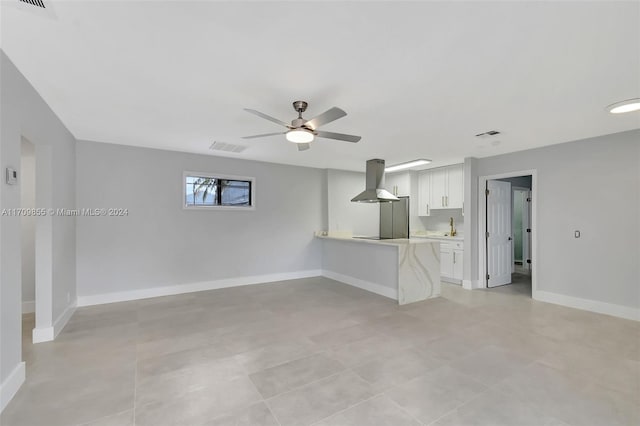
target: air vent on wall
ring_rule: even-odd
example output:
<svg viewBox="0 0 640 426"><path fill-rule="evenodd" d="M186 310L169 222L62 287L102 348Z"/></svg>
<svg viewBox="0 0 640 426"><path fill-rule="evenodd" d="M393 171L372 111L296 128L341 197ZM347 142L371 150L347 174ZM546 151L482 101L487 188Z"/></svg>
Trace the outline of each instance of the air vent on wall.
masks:
<svg viewBox="0 0 640 426"><path fill-rule="evenodd" d="M244 145L238 145L216 141L211 144L210 149L216 151L224 151L226 152L241 153L248 147Z"/></svg>
<svg viewBox="0 0 640 426"><path fill-rule="evenodd" d="M477 137L485 137L494 136L500 134L500 132L496 130L492 130L485 132L474 135Z"/></svg>
<svg viewBox="0 0 640 426"><path fill-rule="evenodd" d="M44 4L43 0L18 0L24 3L31 4L31 5L43 8L45 8L45 4Z"/></svg>

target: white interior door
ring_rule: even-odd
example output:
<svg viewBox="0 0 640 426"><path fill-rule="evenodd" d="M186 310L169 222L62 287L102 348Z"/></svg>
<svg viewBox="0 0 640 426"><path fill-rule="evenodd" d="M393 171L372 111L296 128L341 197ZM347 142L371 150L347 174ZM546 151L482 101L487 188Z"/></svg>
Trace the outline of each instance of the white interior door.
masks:
<svg viewBox="0 0 640 426"><path fill-rule="evenodd" d="M512 244L511 189L511 183L494 180L488 180L487 185L488 192L487 197L487 266L488 276L487 283L488 287L494 287L511 283L512 255Z"/></svg>

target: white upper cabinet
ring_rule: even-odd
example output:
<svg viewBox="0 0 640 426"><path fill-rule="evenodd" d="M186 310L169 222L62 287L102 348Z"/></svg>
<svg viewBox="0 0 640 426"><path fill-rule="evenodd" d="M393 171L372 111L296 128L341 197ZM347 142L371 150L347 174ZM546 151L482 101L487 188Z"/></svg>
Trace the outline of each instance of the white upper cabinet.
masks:
<svg viewBox="0 0 640 426"><path fill-rule="evenodd" d="M430 197L432 209L441 209L446 208L447 184L447 172L446 168L438 168L440 169L435 169L430 172L431 175L430 180L431 185L430 190Z"/></svg>
<svg viewBox="0 0 640 426"><path fill-rule="evenodd" d="M385 189L397 196L410 196L410 176L409 172L403 172L399 173L391 173L385 175Z"/></svg>
<svg viewBox="0 0 640 426"><path fill-rule="evenodd" d="M418 204L417 211L418 216L430 216L430 173L426 172L421 172L418 176Z"/></svg>
<svg viewBox="0 0 640 426"><path fill-rule="evenodd" d="M431 210L438 209L463 209L464 194L463 187L464 183L463 174L463 164L456 165L428 170L420 172L418 180L419 194L418 216L429 216Z"/></svg>

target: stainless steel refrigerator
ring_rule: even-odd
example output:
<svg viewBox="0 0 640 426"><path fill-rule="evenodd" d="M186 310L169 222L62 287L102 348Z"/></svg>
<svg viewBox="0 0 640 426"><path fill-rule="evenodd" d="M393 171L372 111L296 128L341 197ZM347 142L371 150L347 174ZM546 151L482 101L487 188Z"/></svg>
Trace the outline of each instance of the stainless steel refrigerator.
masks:
<svg viewBox="0 0 640 426"><path fill-rule="evenodd" d="M380 203L380 239L392 239L409 238L409 197L405 196L403 197L398 197L399 201L383 203Z"/></svg>

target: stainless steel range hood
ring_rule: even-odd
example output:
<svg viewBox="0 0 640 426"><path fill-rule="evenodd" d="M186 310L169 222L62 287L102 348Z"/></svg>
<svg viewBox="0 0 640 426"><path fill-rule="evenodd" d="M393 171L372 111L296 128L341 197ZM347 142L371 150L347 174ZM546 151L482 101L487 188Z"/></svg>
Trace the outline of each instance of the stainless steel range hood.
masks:
<svg viewBox="0 0 640 426"><path fill-rule="evenodd" d="M353 202L359 202L374 203L398 201L400 199L384 189L384 179L385 161L381 159L372 159L367 161L366 166L366 189L350 200Z"/></svg>

